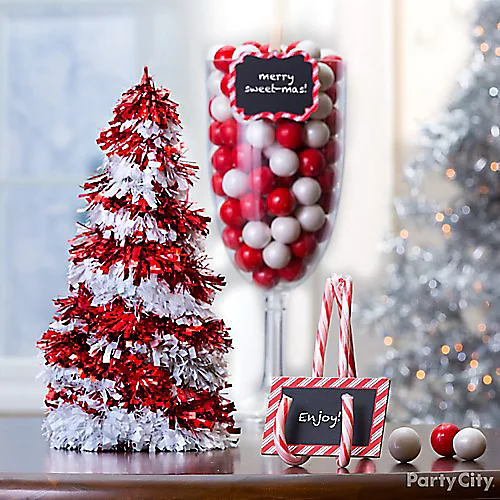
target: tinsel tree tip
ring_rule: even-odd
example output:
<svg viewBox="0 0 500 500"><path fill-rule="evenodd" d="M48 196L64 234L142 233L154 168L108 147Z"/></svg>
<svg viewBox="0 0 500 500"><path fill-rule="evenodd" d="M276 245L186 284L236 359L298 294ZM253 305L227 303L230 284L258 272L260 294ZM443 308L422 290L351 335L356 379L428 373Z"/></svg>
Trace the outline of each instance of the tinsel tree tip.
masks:
<svg viewBox="0 0 500 500"><path fill-rule="evenodd" d="M149 70L147 65L145 66L144 66L142 79L141 82L142 84L146 84L150 78L149 74Z"/></svg>

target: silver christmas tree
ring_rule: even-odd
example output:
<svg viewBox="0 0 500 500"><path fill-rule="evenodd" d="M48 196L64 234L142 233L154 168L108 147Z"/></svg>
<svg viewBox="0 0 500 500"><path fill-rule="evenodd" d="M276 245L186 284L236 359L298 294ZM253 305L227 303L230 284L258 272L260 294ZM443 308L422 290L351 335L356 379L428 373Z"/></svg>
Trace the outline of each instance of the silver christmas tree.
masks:
<svg viewBox="0 0 500 500"><path fill-rule="evenodd" d="M474 52L470 65L459 80L459 87L447 109L432 123L423 129L417 155L405 168L404 176L408 187L407 193L395 203L401 231L386 244L392 255L386 272L387 284L383 295L369 305L362 304L360 315L364 324L379 332L386 347L378 369L392 379L390 414L392 420L410 423L451 421L459 425L500 426L499 386L500 366L500 45L500 0L479 0L473 31Z"/></svg>

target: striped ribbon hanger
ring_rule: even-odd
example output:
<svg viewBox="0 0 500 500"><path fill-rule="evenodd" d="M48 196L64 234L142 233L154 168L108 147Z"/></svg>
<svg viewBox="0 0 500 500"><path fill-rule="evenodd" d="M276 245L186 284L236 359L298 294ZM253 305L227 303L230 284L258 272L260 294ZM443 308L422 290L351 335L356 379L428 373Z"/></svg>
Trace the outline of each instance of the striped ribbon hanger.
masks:
<svg viewBox="0 0 500 500"><path fill-rule="evenodd" d="M351 326L352 284L352 277L334 274L326 280L316 337L312 368L312 377L323 377L325 354L333 307L335 303L338 312L340 327L338 358L338 378L357 377ZM307 456L297 456L290 452L285 436L285 424L292 401L289 396L283 395L279 405L273 428L273 439L278 454L285 463L291 466L298 466L304 464L311 457ZM337 462L339 468L344 468L349 464L351 455L354 418L353 397L349 394L343 394L341 400L342 409L341 432L341 437Z"/></svg>

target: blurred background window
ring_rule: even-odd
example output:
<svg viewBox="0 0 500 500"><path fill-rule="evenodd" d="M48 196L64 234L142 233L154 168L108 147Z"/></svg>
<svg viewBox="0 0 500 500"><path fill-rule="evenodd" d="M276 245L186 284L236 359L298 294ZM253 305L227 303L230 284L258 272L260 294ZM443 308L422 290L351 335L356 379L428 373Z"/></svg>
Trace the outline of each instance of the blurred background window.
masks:
<svg viewBox="0 0 500 500"><path fill-rule="evenodd" d="M0 180L0 357L2 364L0 382L7 393L12 389L14 400L2 398L2 405L9 405L6 409L36 404L33 399L22 401L16 386L22 383L26 392L23 397L38 396L30 391L31 381L37 369L33 359L36 355L35 344L54 312L50 298L64 294L66 289L67 240L73 236L78 216L80 185L96 168L102 158L95 142L98 131L111 116L111 110L119 94L136 76L136 41L135 19L130 8L74 6L70 8L42 2L18 6L15 1L10 5L3 3L1 14L2 32L1 130Z"/></svg>

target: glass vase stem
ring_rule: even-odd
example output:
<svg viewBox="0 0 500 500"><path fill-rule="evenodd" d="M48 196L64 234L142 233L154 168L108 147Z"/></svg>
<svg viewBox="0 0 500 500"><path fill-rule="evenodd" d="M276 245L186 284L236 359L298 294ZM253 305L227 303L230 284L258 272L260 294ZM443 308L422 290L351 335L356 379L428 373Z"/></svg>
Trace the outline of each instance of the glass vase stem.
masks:
<svg viewBox="0 0 500 500"><path fill-rule="evenodd" d="M270 389L272 377L284 375L284 323L287 298L287 293L280 291L272 291L266 293L264 300L265 302L265 325L264 348L264 361L263 374L260 387L261 391L266 392Z"/></svg>

